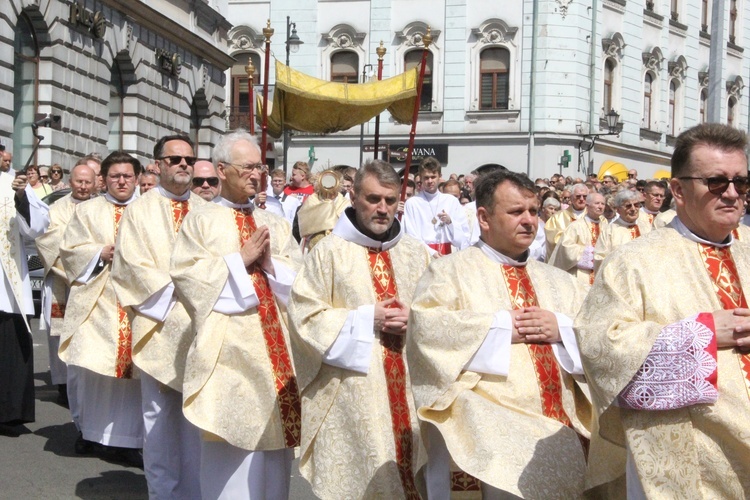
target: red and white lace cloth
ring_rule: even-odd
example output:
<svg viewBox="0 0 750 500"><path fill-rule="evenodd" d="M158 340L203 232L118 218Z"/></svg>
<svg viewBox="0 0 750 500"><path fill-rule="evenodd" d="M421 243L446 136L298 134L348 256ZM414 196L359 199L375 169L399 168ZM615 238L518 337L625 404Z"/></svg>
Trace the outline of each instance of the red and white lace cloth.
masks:
<svg viewBox="0 0 750 500"><path fill-rule="evenodd" d="M633 378L617 398L619 407L641 410L671 410L699 404L715 403L718 398L717 383L717 347L712 313L702 313L692 317L666 326L662 329L646 359Z"/></svg>

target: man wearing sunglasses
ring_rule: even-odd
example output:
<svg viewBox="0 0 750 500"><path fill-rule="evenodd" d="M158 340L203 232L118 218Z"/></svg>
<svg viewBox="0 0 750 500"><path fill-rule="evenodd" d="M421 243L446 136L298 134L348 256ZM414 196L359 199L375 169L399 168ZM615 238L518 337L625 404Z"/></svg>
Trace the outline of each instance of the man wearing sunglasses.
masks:
<svg viewBox="0 0 750 500"><path fill-rule="evenodd" d="M118 297L123 307L127 308L132 321L133 347L133 361L140 371L144 430L143 457L150 498L198 498L199 434L197 428L187 421L182 414L182 381L187 351L192 340L190 317L175 293L169 271L170 258L177 233L186 215L197 206L205 204L204 200L191 191L195 159L192 141L185 135L169 135L158 140L154 148L154 160L159 168L159 185L144 194L127 209L121 223L114 258L113 279Z"/></svg>
<svg viewBox="0 0 750 500"><path fill-rule="evenodd" d="M300 400L290 352L286 316L286 305L300 254L289 225L284 219L265 210L255 209L252 199L260 187L261 176L266 167L261 163L261 151L254 136L242 130L226 134L214 148L213 157L221 182L221 196L188 214L177 237L172 255L170 272L177 292L191 315L195 338L188 354L183 384L184 392L183 412L190 421L202 430L200 457L200 489L203 499L230 498L288 498L294 447L299 446Z"/></svg>
<svg viewBox="0 0 750 500"><path fill-rule="evenodd" d="M747 134L728 126L713 123L699 125L679 135L672 158L670 187L675 200L677 215L669 225L615 249L605 261L576 321L577 336L585 369L598 411L601 435L627 451L626 480L629 498L744 498L750 490L750 441L747 436L750 419L750 313L747 302L750 291L750 249L734 240L731 233L743 215L748 188ZM589 464L601 458L591 454Z"/></svg>
<svg viewBox="0 0 750 500"><path fill-rule="evenodd" d="M209 160L199 160L195 162L194 171L194 175L192 181L192 191L206 201L211 202L218 196L221 190L221 184L215 166Z"/></svg>
<svg viewBox="0 0 750 500"><path fill-rule="evenodd" d="M588 187L585 184L579 183L573 186L570 198L570 205L566 208L558 212L549 218L545 224L545 231L547 242L547 254L548 258L551 256L562 235L564 230L574 221L583 216L586 206L586 200L589 193Z"/></svg>

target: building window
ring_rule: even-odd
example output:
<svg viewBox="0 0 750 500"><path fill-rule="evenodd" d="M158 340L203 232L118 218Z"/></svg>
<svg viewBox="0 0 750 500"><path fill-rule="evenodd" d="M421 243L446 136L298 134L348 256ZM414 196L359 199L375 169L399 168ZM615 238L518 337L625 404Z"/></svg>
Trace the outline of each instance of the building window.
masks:
<svg viewBox="0 0 750 500"><path fill-rule="evenodd" d="M706 123L707 111L708 94L707 89L701 89L700 96L699 121L701 123Z"/></svg>
<svg viewBox="0 0 750 500"><path fill-rule="evenodd" d="M331 70L330 81L342 83L358 83L359 73L359 57L354 51L339 51L331 55Z"/></svg>
<svg viewBox="0 0 750 500"><path fill-rule="evenodd" d="M508 50L503 48L490 48L483 50L480 54L480 109L485 110L499 109L500 110L507 110L509 102L509 68L510 54Z"/></svg>
<svg viewBox="0 0 750 500"><path fill-rule="evenodd" d="M651 129L652 100L653 82L653 76L650 72L646 72L644 80L643 95L643 114L641 127L645 129Z"/></svg>
<svg viewBox="0 0 750 500"><path fill-rule="evenodd" d="M729 126L735 126L736 122L737 104L737 99L734 97L730 97L728 101L728 105L727 124Z"/></svg>
<svg viewBox="0 0 750 500"><path fill-rule="evenodd" d="M420 102L420 111L432 111L433 90L432 77L433 61L433 57L432 53L428 51L425 71L423 83L421 91ZM413 50L406 53L404 60L404 70L408 71L418 66L421 61L423 50Z"/></svg>
<svg viewBox="0 0 750 500"><path fill-rule="evenodd" d="M679 0L671 0L670 5L671 3L671 17L674 21L678 21L679 19Z"/></svg>
<svg viewBox="0 0 750 500"><path fill-rule="evenodd" d="M253 77L253 86L261 84L261 76L260 72L261 64L261 59L259 54L254 52L246 52L234 55L236 62L232 67L231 72L232 81L231 86L232 91L231 98L230 123L230 129L243 128L250 130L249 118L250 106L251 106L248 76L245 68L251 60L255 70Z"/></svg>
<svg viewBox="0 0 750 500"><path fill-rule="evenodd" d="M196 100L194 99L191 105L189 136L194 144L194 152L196 156L200 145L200 131L202 119L199 112Z"/></svg>
<svg viewBox="0 0 750 500"><path fill-rule="evenodd" d="M109 131L107 145L108 151L123 150L123 119L124 111L123 107L124 93L124 84L120 66L116 60L113 60L109 87L110 89L109 112Z"/></svg>
<svg viewBox="0 0 750 500"><path fill-rule="evenodd" d="M709 0L702 0L701 5L701 31L708 33L708 24Z"/></svg>
<svg viewBox="0 0 750 500"><path fill-rule="evenodd" d="M675 80L671 80L669 87L668 119L667 126L667 134L672 136L676 136L676 105L677 93L679 85Z"/></svg>
<svg viewBox="0 0 750 500"><path fill-rule="evenodd" d="M13 141L13 154L16 165L23 165L32 152L34 141L31 125L34 121L38 105L38 77L39 49L37 36L30 19L26 13L22 13L18 18L14 43L14 74Z"/></svg>
<svg viewBox="0 0 750 500"><path fill-rule="evenodd" d="M604 68L603 89L603 104L602 108L605 113L614 108L612 97L615 67L615 63L611 58L607 58Z"/></svg>
<svg viewBox="0 0 750 500"><path fill-rule="evenodd" d="M730 0L730 8L729 31L729 42L736 45L737 20L738 17L737 0Z"/></svg>

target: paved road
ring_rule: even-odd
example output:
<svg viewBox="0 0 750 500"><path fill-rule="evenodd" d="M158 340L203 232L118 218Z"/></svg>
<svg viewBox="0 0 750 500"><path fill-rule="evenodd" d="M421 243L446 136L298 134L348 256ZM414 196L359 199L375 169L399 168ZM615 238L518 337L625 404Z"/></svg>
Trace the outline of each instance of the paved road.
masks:
<svg viewBox="0 0 750 500"><path fill-rule="evenodd" d="M38 331L38 320L33 320L36 399L36 422L20 428L22 432L16 437L0 435L0 499L65 499L78 498L90 500L139 500L148 498L145 478L142 469L124 466L94 457L77 456L73 451L76 432L67 408L57 405L57 389L50 384L48 365L48 350L46 337ZM292 499L314 499L308 483L300 477L295 459L290 495Z"/></svg>

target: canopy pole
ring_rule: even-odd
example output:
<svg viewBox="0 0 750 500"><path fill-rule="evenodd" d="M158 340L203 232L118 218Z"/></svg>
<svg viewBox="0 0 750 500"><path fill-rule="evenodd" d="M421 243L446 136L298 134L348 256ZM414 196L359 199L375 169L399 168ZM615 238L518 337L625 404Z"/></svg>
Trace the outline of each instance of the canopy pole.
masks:
<svg viewBox="0 0 750 500"><path fill-rule="evenodd" d="M267 154L268 115L268 102L269 82L270 64L271 38L274 33L274 29L270 27L272 26L269 18L266 25L262 32L265 39L265 65L263 89L263 105L261 151L261 163L266 166ZM261 175L261 184L260 188L262 192L266 192L267 188L267 173L265 168ZM265 208L264 204L259 208Z"/></svg>
<svg viewBox="0 0 750 500"><path fill-rule="evenodd" d="M406 193L409 176L416 133L416 129L420 105L422 86L424 78L429 47L432 41L431 29L428 25L427 31L422 40L424 45L420 67L419 78L418 78L416 98L413 111L411 128L405 166L400 198L400 201L404 202L406 198ZM399 213L399 215L399 221L401 218Z"/></svg>
<svg viewBox="0 0 750 500"><path fill-rule="evenodd" d="M376 50L378 57L378 71L377 75L378 81L382 81L383 64L383 60L387 50L384 46L382 39L380 45ZM374 159L378 160L379 150L380 126L380 114L378 114L375 119L374 151Z"/></svg>
<svg viewBox="0 0 750 500"><path fill-rule="evenodd" d="M254 76L255 68L251 58L249 56L248 61L248 65L244 68L248 76L248 91L249 113L249 131L251 135L255 135L255 128L254 105L255 107L254 98L254 90L253 86L254 82Z"/></svg>

